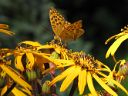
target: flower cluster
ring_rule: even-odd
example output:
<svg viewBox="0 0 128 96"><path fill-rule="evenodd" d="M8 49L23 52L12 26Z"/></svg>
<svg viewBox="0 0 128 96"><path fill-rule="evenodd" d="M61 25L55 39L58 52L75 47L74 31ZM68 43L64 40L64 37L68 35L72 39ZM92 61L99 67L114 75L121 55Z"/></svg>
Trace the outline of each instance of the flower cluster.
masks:
<svg viewBox="0 0 128 96"><path fill-rule="evenodd" d="M75 32L73 35L77 37L81 36L76 36L77 31L81 32L82 29L82 35L84 31L81 27L82 27L81 22L76 22L72 24L68 23L66 23L67 21L60 22L65 24L65 29L63 29L62 33L58 35L58 33L56 33L55 37L58 37L57 38L45 44L40 44L39 42L29 41L25 41L21 42L13 49L5 48L1 48L0 51L0 85L1 93L0 91L1 96L6 96L9 94L11 94L15 96L29 96L38 95L40 96L48 94L51 95L56 95L57 93L55 91L56 87L56 83L62 80L64 80L63 81L60 88L60 92L64 92L67 88L72 86L72 88L69 95L73 95L74 91L73 90L77 88L78 85L78 90L80 95L84 94L90 96L108 96L107 94L115 96L118 96L118 94L115 90L117 87L124 91L127 95L128 91L121 85L121 81L124 79L127 74L128 70L128 64L126 60L125 59L117 61L114 55L117 49L123 41L127 39L128 37L128 29L126 26L123 30L122 28L121 33L120 33L111 37L106 41L106 45L111 39L115 38L116 40L110 47L107 52L106 54L106 58L108 58L111 54L114 58L115 63L116 62L114 67L112 71L107 65L106 65L92 56L82 51L78 52L75 52L67 48L63 42L62 42L60 37L64 34L63 32L68 32L69 29L73 32L71 33ZM11 36L15 34L14 33L10 31L8 25L4 24L0 24L0 32L4 33ZM92 83L94 79L104 90L100 92L95 89L95 83ZM52 9L50 14L53 15L59 15L59 16L55 18L65 19L58 13L57 13L55 9ZM67 37L65 33L65 36L66 37L62 39L70 38L75 39L69 33ZM87 88L90 90L90 93L84 93ZM51 21L54 21L54 16L50 16ZM50 79L45 78L50 74ZM58 25L54 26L54 32L55 30L56 32L55 28ZM79 25L78 29L75 27ZM57 71L58 75L56 73Z"/></svg>

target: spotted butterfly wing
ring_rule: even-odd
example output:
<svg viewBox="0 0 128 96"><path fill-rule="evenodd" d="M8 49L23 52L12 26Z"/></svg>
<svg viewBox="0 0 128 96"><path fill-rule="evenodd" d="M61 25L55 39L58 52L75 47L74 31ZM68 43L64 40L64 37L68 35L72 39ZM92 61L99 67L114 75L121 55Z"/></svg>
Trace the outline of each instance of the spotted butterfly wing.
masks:
<svg viewBox="0 0 128 96"><path fill-rule="evenodd" d="M82 21L80 20L76 22L73 22L75 23L68 25L70 26L65 27L65 31L64 29L63 32L60 33L60 38L65 41L74 40L75 40L81 36L83 33L84 35L84 30L82 28Z"/></svg>
<svg viewBox="0 0 128 96"><path fill-rule="evenodd" d="M51 24L53 31L55 34L57 36L63 40L63 41L74 40L80 37L84 32L84 30L82 28L82 21L80 20L76 22L75 22L72 24L64 19L64 17L60 14L59 14L55 8L51 8L49 12L49 15Z"/></svg>
<svg viewBox="0 0 128 96"><path fill-rule="evenodd" d="M59 33L61 33L64 27L63 27L65 23L65 20L63 16L59 14L55 8L50 8L49 14L50 20L51 25L54 33L56 34L54 35L59 35Z"/></svg>

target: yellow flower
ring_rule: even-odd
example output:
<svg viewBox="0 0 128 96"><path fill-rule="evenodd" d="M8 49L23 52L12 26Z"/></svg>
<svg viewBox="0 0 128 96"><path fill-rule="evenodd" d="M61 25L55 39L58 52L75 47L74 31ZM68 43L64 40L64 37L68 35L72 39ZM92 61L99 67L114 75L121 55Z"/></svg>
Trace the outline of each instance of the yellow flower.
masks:
<svg viewBox="0 0 128 96"><path fill-rule="evenodd" d="M121 43L127 39L128 39L128 27L125 26L124 29L121 29L121 33L120 33L109 38L105 43L106 44L111 40L115 38L116 40L109 48L106 54L106 58L108 58L111 54L114 58L114 55L118 48L121 44Z"/></svg>
<svg viewBox="0 0 128 96"><path fill-rule="evenodd" d="M45 72L41 72L44 74L46 72L52 70L50 69L49 69L45 71L44 71L45 69L44 63L45 64L52 63L61 68L63 67L63 64L67 63L69 64L70 62L70 65L75 63L72 62L72 60L68 60L68 55L67 57L68 50L56 44L50 44L42 45L37 42L27 41L26 41L19 43L18 46L14 52L15 60L15 64L16 68L20 70L20 71L24 71L26 69L24 68L31 70L32 70L34 66L38 67L41 71L43 71ZM59 54L58 55L58 56L56 59L55 56L53 56L53 53ZM60 58L62 59L59 59Z"/></svg>
<svg viewBox="0 0 128 96"><path fill-rule="evenodd" d="M9 49L5 49L7 48L3 49L0 49L0 59L1 57L0 62L0 68L1 72L0 70L0 75L3 79L6 75L8 78L8 76L17 83L23 87L27 89L27 88L31 90L32 88L30 85L21 78L22 76L18 74L18 72L9 66L7 65L11 65L11 60L6 59L5 57L8 57L13 54L13 51Z"/></svg>
<svg viewBox="0 0 128 96"><path fill-rule="evenodd" d="M20 43L19 42L18 46L17 46L15 51L14 52L15 60L15 64L16 68L23 72L26 68L27 69L32 70L35 65L40 62L42 65L43 66L44 59L41 58L43 57L39 58L40 54L42 57L44 54L43 55L36 49L41 46L42 46L40 43L31 41L24 41Z"/></svg>
<svg viewBox="0 0 128 96"><path fill-rule="evenodd" d="M64 45L55 44L53 41L52 43L44 45L41 46L37 48L37 50L42 52L46 52L46 48L48 53L48 49L52 54L53 51L57 52L60 56L61 59L66 59L67 61L68 57L67 54L69 53L69 49L68 51L67 49L62 46Z"/></svg>
<svg viewBox="0 0 128 96"><path fill-rule="evenodd" d="M40 53L39 53L37 54L38 58L36 58L36 61L39 63L43 61L45 61L45 63L49 63L50 68L49 68L45 70L43 70L42 74L44 74L50 72L51 70L55 70L56 68L59 69L57 68L62 69L65 67L62 65L67 64L67 66L72 65L75 63L71 60L69 60L68 54L71 52L68 50L61 44L59 44L63 42L60 42L56 44L55 45L54 40L48 44L43 45L37 48L37 49ZM41 59L43 57L41 56L38 55L41 53L47 53L51 55L47 56L43 56L44 60ZM40 63L39 66L41 65Z"/></svg>
<svg viewBox="0 0 128 96"><path fill-rule="evenodd" d="M90 56L83 53L84 52L77 53L79 52L75 52L71 54L71 56L74 61L75 65L72 65L69 67L63 72L52 80L49 85L50 86L59 81L63 79L65 80L63 81L61 86L60 89L61 92L65 91L73 81L74 79L78 77L78 88L80 96L82 93L83 95L84 90L87 84L90 91L93 96L98 96L98 94L95 89L93 83L93 78L99 83L101 87L102 87L109 93L114 96L117 96L117 93L112 90L106 83L106 82L102 79L107 77L104 77L98 76L99 73L105 74L102 72L106 71L104 72L110 73L111 71L108 67L99 61L94 59L94 58ZM113 78L112 80L114 81Z"/></svg>
<svg viewBox="0 0 128 96"><path fill-rule="evenodd" d="M63 68L67 66L69 66L74 65L74 64L73 60L57 59L50 56L43 55L43 53L37 53L39 54L35 54L39 57L37 59L39 59L40 56L41 59L39 60L42 60L42 62L47 63L51 64L49 63L51 63L55 65L53 68L50 68L46 70L43 70L42 74L44 74L51 71L52 70ZM40 61L36 61L38 62ZM41 54L42 54L42 55L41 56ZM51 55L52 55L52 54L51 53Z"/></svg>

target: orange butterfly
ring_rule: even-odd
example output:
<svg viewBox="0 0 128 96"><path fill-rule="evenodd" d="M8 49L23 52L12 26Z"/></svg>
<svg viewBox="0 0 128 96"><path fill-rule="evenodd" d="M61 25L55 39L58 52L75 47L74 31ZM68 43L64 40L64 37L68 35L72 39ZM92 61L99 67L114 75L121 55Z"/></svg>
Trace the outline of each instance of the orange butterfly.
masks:
<svg viewBox="0 0 128 96"><path fill-rule="evenodd" d="M66 21L62 15L58 13L56 9L55 8L51 8L49 12L49 15L51 24L53 31L57 37L62 38L60 39L64 41L75 40L81 36L84 32L84 30L82 28L82 21L80 20L71 24L70 22Z"/></svg>

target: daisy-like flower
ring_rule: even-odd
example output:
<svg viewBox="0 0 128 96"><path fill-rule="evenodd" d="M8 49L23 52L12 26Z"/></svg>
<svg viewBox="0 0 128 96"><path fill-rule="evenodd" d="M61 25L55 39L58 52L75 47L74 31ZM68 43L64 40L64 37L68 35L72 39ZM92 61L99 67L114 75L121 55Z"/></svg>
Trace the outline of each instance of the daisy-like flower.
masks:
<svg viewBox="0 0 128 96"><path fill-rule="evenodd" d="M78 88L80 96L82 93L83 95L83 93L85 89L86 85L88 85L88 87L92 95L93 96L98 96L98 94L94 87L93 80L93 78L97 81L102 88L103 88L109 93L114 96L118 96L116 92L111 89L111 87L110 87L106 84L106 80L105 82L104 79L108 80L112 80L114 83L115 84L121 88L122 89L126 91L124 92L127 92L123 86L117 82L112 78L110 77L106 77L108 76L103 73L106 72L109 74L111 71L108 67L99 61L94 59L92 56L87 55L82 52L78 53L79 52L75 52L71 54L71 58L74 60L75 64L73 65L69 65L69 66L66 70L56 77L50 82L49 86L51 86L57 82L63 79L64 79L64 80L61 85L60 90L60 92L64 92L74 80L74 79L78 77ZM65 65L67 66L66 63Z"/></svg>
<svg viewBox="0 0 128 96"><path fill-rule="evenodd" d="M83 95L83 93L85 89L86 85L88 85L88 87L92 95L93 96L98 96L98 94L94 87L93 80L93 78L99 83L102 88L103 88L109 93L114 96L118 96L117 93L112 90L106 83L103 78L107 79L108 81L108 78L104 73L104 71L109 74L111 71L108 67L99 61L94 59L92 56L84 54L83 52L77 53L79 52L76 52L72 53L69 57L73 59L75 64L73 65L69 65L69 66L66 70L56 77L50 82L49 86L51 86L57 82L63 79L65 80L62 83L60 88L60 92L64 92L74 80L76 78L78 78L78 88L80 96L82 93ZM115 82L119 84L119 83L114 80L113 78L109 78L109 80L113 80L113 82ZM68 64L63 65L66 66L68 66ZM102 75L104 74L104 76Z"/></svg>
<svg viewBox="0 0 128 96"><path fill-rule="evenodd" d="M106 45L110 40L115 39L117 40L109 47L109 48L106 54L106 58L108 58L111 54L114 58L114 55L118 48L121 44L121 43L127 39L128 39L128 26L125 26L124 29L121 29L121 33L120 33L109 38L105 43Z"/></svg>
<svg viewBox="0 0 128 96"><path fill-rule="evenodd" d="M34 66L38 67L39 69L43 71L45 70L44 65L45 64L51 63L56 64L58 64L54 66L58 66L63 67L62 64L67 63L73 64L71 60L68 60L68 55L67 57L68 50L56 44L48 44L44 45L40 44L37 42L28 41L24 41L24 42L19 43L17 48L16 49L14 53L15 57L15 64L16 68L20 70L20 71L24 71L26 69L24 68L31 70L32 70ZM56 52L60 57L54 58L52 53ZM24 63L23 61L24 58ZM43 73L45 73L44 71ZM60 58L62 59L59 59Z"/></svg>
<svg viewBox="0 0 128 96"><path fill-rule="evenodd" d="M50 68L47 68L49 69L43 71L42 74L49 72L49 71L54 69L55 71L56 67L58 69L59 68L63 69L65 67L62 65L67 64L69 67L69 65L73 65L74 64L73 60L69 60L68 54L70 54L70 51L64 47L64 46L60 44L59 46L59 44L55 44L54 42L44 45L42 45L42 46L37 48L38 51L42 53L43 52L44 53L48 53L51 55L47 56L42 56L47 60L48 60L47 64L48 62L50 66ZM40 58L36 58L38 59ZM40 60L36 60L38 61Z"/></svg>

